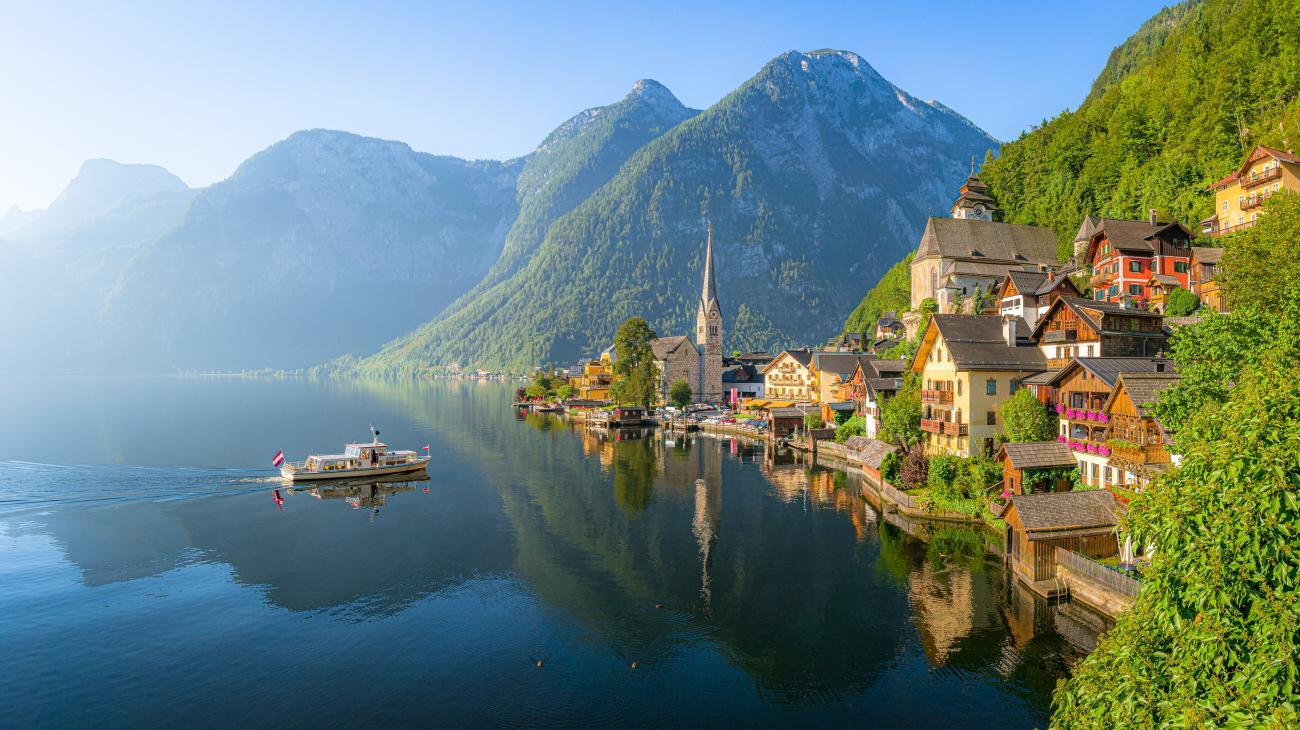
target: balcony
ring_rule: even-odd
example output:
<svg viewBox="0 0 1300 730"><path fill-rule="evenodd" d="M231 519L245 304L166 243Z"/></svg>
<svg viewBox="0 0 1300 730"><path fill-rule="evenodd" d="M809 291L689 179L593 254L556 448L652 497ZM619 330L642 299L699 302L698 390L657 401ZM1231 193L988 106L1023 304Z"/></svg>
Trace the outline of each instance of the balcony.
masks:
<svg viewBox="0 0 1300 730"><path fill-rule="evenodd" d="M929 389L920 391L921 402L928 404L951 404L953 401L953 392L946 390L936 390Z"/></svg>
<svg viewBox="0 0 1300 730"><path fill-rule="evenodd" d="M1041 339L1042 344L1067 343L1072 343L1077 341L1078 335L1077 330L1050 330L1044 333Z"/></svg>
<svg viewBox="0 0 1300 730"><path fill-rule="evenodd" d="M1240 178L1238 181L1242 189L1249 189L1268 182L1282 178L1282 171L1280 166L1275 166L1270 170L1261 174L1252 176L1248 178Z"/></svg>
<svg viewBox="0 0 1300 730"><path fill-rule="evenodd" d="M944 422L934 419L928 419L922 418L920 422L921 431L929 433L938 434L942 433L942 423Z"/></svg>
<svg viewBox="0 0 1300 730"><path fill-rule="evenodd" d="M1217 237L1227 235L1241 231L1251 227L1255 225L1256 221L1246 221L1242 223L1234 226L1227 226L1219 228L1210 232L1211 237Z"/></svg>
<svg viewBox="0 0 1300 730"><path fill-rule="evenodd" d="M944 421L940 422L943 433L950 436L967 435L968 431L968 424L962 423L956 423Z"/></svg>
<svg viewBox="0 0 1300 730"><path fill-rule="evenodd" d="M1270 196L1268 193L1260 196L1250 197L1241 203L1240 208L1242 211L1246 211L1261 207Z"/></svg>
<svg viewBox="0 0 1300 730"><path fill-rule="evenodd" d="M1169 454L1162 445L1135 448L1131 447L1113 447L1111 453L1113 458L1140 465L1166 463L1170 461Z"/></svg>

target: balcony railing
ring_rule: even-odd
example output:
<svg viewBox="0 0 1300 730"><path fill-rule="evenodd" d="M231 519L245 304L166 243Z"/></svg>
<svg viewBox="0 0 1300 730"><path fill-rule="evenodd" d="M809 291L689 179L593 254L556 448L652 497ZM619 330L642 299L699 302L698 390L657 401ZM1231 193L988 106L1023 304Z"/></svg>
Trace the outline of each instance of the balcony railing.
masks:
<svg viewBox="0 0 1300 730"><path fill-rule="evenodd" d="M934 419L928 419L922 418L920 422L921 430L924 432L937 434L942 433L942 423L944 422Z"/></svg>
<svg viewBox="0 0 1300 730"><path fill-rule="evenodd" d="M1261 207L1270 196L1269 194L1265 194L1258 196L1249 198L1242 202L1240 206L1241 211L1245 211Z"/></svg>
<svg viewBox="0 0 1300 730"><path fill-rule="evenodd" d="M1242 178L1238 181L1242 189L1249 189L1273 180L1280 179L1282 175L1282 170L1278 165L1266 172L1246 178Z"/></svg>
<svg viewBox="0 0 1300 730"><path fill-rule="evenodd" d="M928 389L920 391L921 402L929 404L951 404L953 401L953 392L946 390L939 390Z"/></svg>
<svg viewBox="0 0 1300 730"><path fill-rule="evenodd" d="M1233 226L1226 226L1211 231L1209 235L1215 237L1226 235L1247 229L1255 225L1256 221L1250 220Z"/></svg>
<svg viewBox="0 0 1300 730"><path fill-rule="evenodd" d="M1113 447L1111 456L1136 464L1149 464L1164 463L1170 461L1168 453L1162 445L1148 446L1135 448L1127 447Z"/></svg>
<svg viewBox="0 0 1300 730"><path fill-rule="evenodd" d="M1042 337L1042 342L1046 344L1068 342L1076 342L1078 335L1077 330L1069 329L1071 330L1050 330L1044 333Z"/></svg>
<svg viewBox="0 0 1300 730"><path fill-rule="evenodd" d="M944 434L955 436L960 435L966 435L968 432L968 424L943 421L940 423Z"/></svg>

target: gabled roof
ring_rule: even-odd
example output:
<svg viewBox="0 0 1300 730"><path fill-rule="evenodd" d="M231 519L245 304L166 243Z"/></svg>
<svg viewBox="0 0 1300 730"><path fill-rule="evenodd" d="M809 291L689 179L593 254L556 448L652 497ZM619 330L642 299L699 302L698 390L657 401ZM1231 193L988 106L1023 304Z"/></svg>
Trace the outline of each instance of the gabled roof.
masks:
<svg viewBox="0 0 1300 730"><path fill-rule="evenodd" d="M1105 237L1114 248L1125 251L1153 254L1154 248L1150 241L1152 235L1165 229L1169 224L1157 222L1154 226L1147 220L1135 220L1102 218L1093 234L1089 250L1088 259L1093 260L1093 253L1100 236Z"/></svg>
<svg viewBox="0 0 1300 730"><path fill-rule="evenodd" d="M1216 247L1194 247L1192 250L1192 256L1195 261L1202 264L1217 264L1220 262L1224 249Z"/></svg>
<svg viewBox="0 0 1300 730"><path fill-rule="evenodd" d="M961 259L1018 265L1031 264L1056 265L1056 237L1052 230L1044 227L969 219L931 217L928 221L916 255L917 260L929 255Z"/></svg>
<svg viewBox="0 0 1300 730"><path fill-rule="evenodd" d="M659 338L651 342L651 347L655 360L661 360L665 359L684 345L694 348L687 336L678 336Z"/></svg>
<svg viewBox="0 0 1300 730"><path fill-rule="evenodd" d="M928 332L931 327L942 337L958 368L964 370L1023 371L1037 371L1046 369L1046 358L1037 347L1008 346L1005 341L1002 318L982 315L934 314L931 319L921 345L914 357L913 368L926 357L930 346ZM1028 326L1021 317L1015 319L1019 332L1028 331Z"/></svg>
<svg viewBox="0 0 1300 730"><path fill-rule="evenodd" d="M812 350L805 348L795 349L784 350L776 355L770 362L763 366L762 371L764 373L785 356L788 356L800 365L806 368L811 364L812 358Z"/></svg>
<svg viewBox="0 0 1300 730"><path fill-rule="evenodd" d="M1271 157L1282 162L1293 164L1300 164L1300 157L1292 153L1263 146L1258 144L1245 158L1236 170L1208 187L1209 190L1214 190L1241 177L1255 162L1264 157Z"/></svg>
<svg viewBox="0 0 1300 730"><path fill-rule="evenodd" d="M997 460L1009 460L1013 468L1020 470L1076 466L1078 462L1070 448L1066 444L1054 441L1005 443L998 452Z"/></svg>
<svg viewBox="0 0 1300 730"><path fill-rule="evenodd" d="M747 383L752 382L760 378L758 371L752 364L744 363L737 363L723 368L722 373L722 382L727 383Z"/></svg>
<svg viewBox="0 0 1300 730"><path fill-rule="evenodd" d="M1067 286L1077 295L1082 294L1068 277L1054 272L1049 276L1049 272L1038 271L1012 270L1007 272L1006 277L1012 283L1019 294L1027 296L1042 296L1063 285Z"/></svg>
<svg viewBox="0 0 1300 730"><path fill-rule="evenodd" d="M898 450L898 446L863 436L852 436L845 440L845 446L849 452L855 456L861 463L874 469L879 469L885 456Z"/></svg>
<svg viewBox="0 0 1300 730"><path fill-rule="evenodd" d="M1098 333L1103 333L1101 317L1107 314L1160 319L1162 315L1144 310L1130 309L1114 303L1103 302L1076 297L1062 297L1057 298L1040 318L1033 330L1031 337L1037 341L1049 321L1057 310L1062 307L1069 307L1089 328ZM1155 334L1125 331L1115 331L1120 334L1132 335Z"/></svg>
<svg viewBox="0 0 1300 730"><path fill-rule="evenodd" d="M813 367L820 372L832 373L839 376L843 380L850 379L860 360L869 359L871 356L854 353L826 352L813 352L812 357Z"/></svg>
<svg viewBox="0 0 1300 730"><path fill-rule="evenodd" d="M1173 287L1182 286L1178 278L1172 275L1166 274L1153 274L1148 281L1154 281L1159 284L1165 286Z"/></svg>
<svg viewBox="0 0 1300 730"><path fill-rule="evenodd" d="M1012 495L1011 502L1029 539L1047 539L1060 535L1077 534L1085 531L1110 532L1118 523L1119 504L1109 492L1104 490L1091 490L1038 494Z"/></svg>
<svg viewBox="0 0 1300 730"><path fill-rule="evenodd" d="M903 386L903 378L873 378L866 381L867 392L872 396L869 400L877 400L880 394L885 393L895 393Z"/></svg>
<svg viewBox="0 0 1300 730"><path fill-rule="evenodd" d="M1105 404L1105 408L1108 412L1121 392L1126 393L1140 415L1145 418L1152 417L1150 409L1162 391L1178 382L1179 374L1173 373L1142 372L1144 373L1122 373Z"/></svg>
<svg viewBox="0 0 1300 730"><path fill-rule="evenodd" d="M1108 387L1113 388L1122 373L1157 373L1174 372L1175 363L1171 360L1158 358L1126 357L1075 357L1044 384L1056 386L1068 379L1073 373L1082 368L1094 375Z"/></svg>

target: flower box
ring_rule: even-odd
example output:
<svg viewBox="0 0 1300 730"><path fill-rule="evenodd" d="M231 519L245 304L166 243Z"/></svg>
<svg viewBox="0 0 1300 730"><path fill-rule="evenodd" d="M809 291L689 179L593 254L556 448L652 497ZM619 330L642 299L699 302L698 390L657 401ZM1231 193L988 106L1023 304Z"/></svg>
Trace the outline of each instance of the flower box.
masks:
<svg viewBox="0 0 1300 730"><path fill-rule="evenodd" d="M1058 414L1063 414L1066 409L1064 404L1058 403L1055 407L1055 412Z"/></svg>
<svg viewBox="0 0 1300 730"><path fill-rule="evenodd" d="M1098 414L1098 422L1105 424L1109 422L1109 418L1107 414L1103 412Z"/></svg>
<svg viewBox="0 0 1300 730"><path fill-rule="evenodd" d="M1097 412L1090 410L1086 414L1086 419L1090 421L1095 421L1097 417Z"/></svg>
<svg viewBox="0 0 1300 730"><path fill-rule="evenodd" d="M1086 447L1088 452L1094 454L1098 453L1098 448L1097 444L1093 443L1088 443Z"/></svg>
<svg viewBox="0 0 1300 730"><path fill-rule="evenodd" d="M1106 446L1099 446L1097 454L1104 456L1111 456L1111 449Z"/></svg>

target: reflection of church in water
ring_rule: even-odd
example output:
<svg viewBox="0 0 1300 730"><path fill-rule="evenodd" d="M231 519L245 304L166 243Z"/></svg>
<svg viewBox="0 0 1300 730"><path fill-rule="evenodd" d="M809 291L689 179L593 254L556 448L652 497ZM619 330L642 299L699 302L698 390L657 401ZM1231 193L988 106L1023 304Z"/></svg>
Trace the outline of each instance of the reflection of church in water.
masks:
<svg viewBox="0 0 1300 730"><path fill-rule="evenodd" d="M691 529L698 549L700 566L700 596L706 612L712 609L712 580L711 573L713 549L719 537L722 501L722 463L732 442L712 438L700 437L688 438L683 436L671 446L665 445L665 452L660 462L662 477L670 484L686 489L692 501L693 513Z"/></svg>

